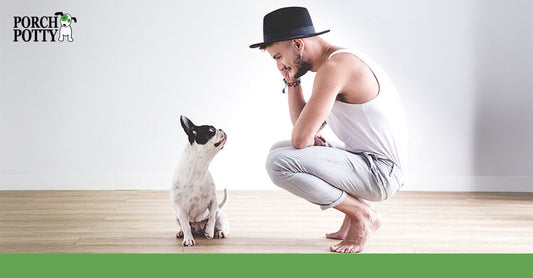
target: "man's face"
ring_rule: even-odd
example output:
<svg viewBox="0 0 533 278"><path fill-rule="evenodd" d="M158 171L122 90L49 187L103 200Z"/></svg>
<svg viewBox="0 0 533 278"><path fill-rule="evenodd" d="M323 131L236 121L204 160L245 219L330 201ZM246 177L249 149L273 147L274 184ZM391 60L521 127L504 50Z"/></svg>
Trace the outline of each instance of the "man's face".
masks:
<svg viewBox="0 0 533 278"><path fill-rule="evenodd" d="M299 50L294 41L283 41L274 43L266 48L266 50L276 62L278 70L282 73L286 80L291 81L297 80L311 69L311 65L307 62L304 59L302 52Z"/></svg>

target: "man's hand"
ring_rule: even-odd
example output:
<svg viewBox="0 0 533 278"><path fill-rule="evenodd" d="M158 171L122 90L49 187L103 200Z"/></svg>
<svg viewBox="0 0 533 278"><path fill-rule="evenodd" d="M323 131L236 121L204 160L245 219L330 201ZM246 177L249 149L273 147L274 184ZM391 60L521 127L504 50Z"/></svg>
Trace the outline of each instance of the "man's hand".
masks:
<svg viewBox="0 0 533 278"><path fill-rule="evenodd" d="M315 141L314 146L326 146L326 140L322 135L318 134L317 134L314 139Z"/></svg>
<svg viewBox="0 0 533 278"><path fill-rule="evenodd" d="M281 70L281 73L284 79L289 83L293 83L299 80L300 79L295 79L291 78L290 73L291 72L287 69L285 68Z"/></svg>

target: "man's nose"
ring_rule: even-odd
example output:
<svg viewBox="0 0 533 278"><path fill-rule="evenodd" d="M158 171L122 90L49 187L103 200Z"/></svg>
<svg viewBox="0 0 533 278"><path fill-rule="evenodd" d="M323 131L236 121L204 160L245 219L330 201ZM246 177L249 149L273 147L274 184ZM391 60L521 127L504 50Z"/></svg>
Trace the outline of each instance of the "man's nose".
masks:
<svg viewBox="0 0 533 278"><path fill-rule="evenodd" d="M277 63L278 70L281 71L285 70L286 68L286 66L282 63L279 61L275 62Z"/></svg>

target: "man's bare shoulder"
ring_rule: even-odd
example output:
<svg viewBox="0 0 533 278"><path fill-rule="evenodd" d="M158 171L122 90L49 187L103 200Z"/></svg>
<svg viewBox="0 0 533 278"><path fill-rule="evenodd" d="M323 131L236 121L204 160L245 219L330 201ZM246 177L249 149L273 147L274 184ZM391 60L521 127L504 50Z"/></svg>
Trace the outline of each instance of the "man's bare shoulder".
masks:
<svg viewBox="0 0 533 278"><path fill-rule="evenodd" d="M364 103L376 97L379 91L379 86L376 79L371 71L364 62L354 55L350 53L338 53L324 63L317 73L317 79L327 83L331 82L337 85L338 93L344 102L352 103L355 104Z"/></svg>
<svg viewBox="0 0 533 278"><path fill-rule="evenodd" d="M329 59L323 63L323 64L317 72L317 75L321 75L329 78L333 78L352 77L359 76L365 72L366 66L361 60L352 54L343 52L334 55Z"/></svg>

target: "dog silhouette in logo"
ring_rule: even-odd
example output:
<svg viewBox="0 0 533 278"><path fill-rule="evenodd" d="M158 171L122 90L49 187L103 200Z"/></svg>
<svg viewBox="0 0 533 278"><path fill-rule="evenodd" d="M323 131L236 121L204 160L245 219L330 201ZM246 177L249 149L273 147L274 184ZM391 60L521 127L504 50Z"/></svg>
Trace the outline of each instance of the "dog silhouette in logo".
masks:
<svg viewBox="0 0 533 278"><path fill-rule="evenodd" d="M63 41L65 36L66 36L68 41L71 42L73 41L72 34L72 30L70 24L71 26L72 21L77 22L77 21L76 17L72 17L70 14L61 12L56 12L55 15L57 16L61 16L61 25L59 31L59 39L57 39L61 42Z"/></svg>

